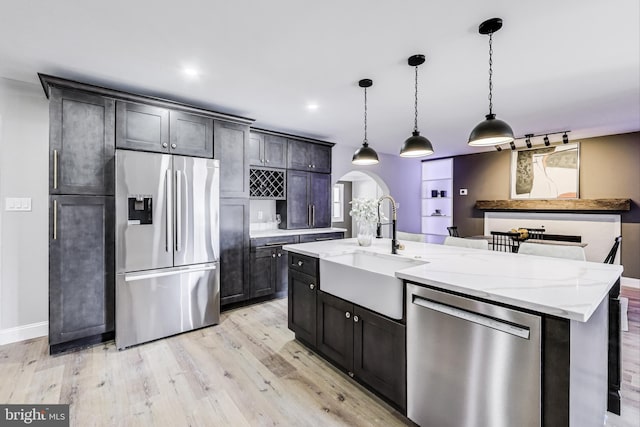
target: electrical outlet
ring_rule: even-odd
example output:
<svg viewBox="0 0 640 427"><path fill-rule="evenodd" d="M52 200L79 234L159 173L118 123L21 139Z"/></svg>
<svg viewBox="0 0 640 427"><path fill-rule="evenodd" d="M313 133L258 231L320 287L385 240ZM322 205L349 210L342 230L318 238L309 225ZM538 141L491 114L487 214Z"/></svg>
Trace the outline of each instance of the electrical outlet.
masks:
<svg viewBox="0 0 640 427"><path fill-rule="evenodd" d="M466 188L462 188L459 190L459 194L462 196L466 196L468 194L468 190Z"/></svg>

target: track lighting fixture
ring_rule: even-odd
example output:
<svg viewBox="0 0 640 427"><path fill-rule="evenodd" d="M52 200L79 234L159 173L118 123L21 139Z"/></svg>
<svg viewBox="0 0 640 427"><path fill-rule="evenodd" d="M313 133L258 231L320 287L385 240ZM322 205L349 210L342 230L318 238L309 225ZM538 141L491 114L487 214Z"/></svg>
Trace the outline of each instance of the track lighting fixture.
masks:
<svg viewBox="0 0 640 427"><path fill-rule="evenodd" d="M479 29L479 33L483 35L489 35L489 113L484 121L478 124L470 133L468 144L471 146L490 146L514 141L514 136L512 128L505 122L496 118L496 116L493 112L492 93L493 85L492 76L493 72L492 49L492 37L494 33L502 28L502 19L498 18L492 18L480 24Z"/></svg>
<svg viewBox="0 0 640 427"><path fill-rule="evenodd" d="M567 132L565 132L562 137L562 140L563 144L567 144L569 141L567 134Z"/></svg>
<svg viewBox="0 0 640 427"><path fill-rule="evenodd" d="M568 130L564 130L562 131L554 132L542 134L526 134L522 137L516 138L508 144L512 150L516 150L517 148L514 141L520 140L525 139L526 149L531 149L533 146L531 139L535 137L539 137L544 135L543 141L545 146L550 146L550 141L548 135L562 134L562 142L566 145L569 141L567 134L572 131ZM501 152L502 148L498 145L496 145L496 150Z"/></svg>
<svg viewBox="0 0 640 427"><path fill-rule="evenodd" d="M497 151L502 151L502 150L501 146L497 145L495 147Z"/></svg>
<svg viewBox="0 0 640 427"><path fill-rule="evenodd" d="M354 154L352 160L352 164L357 165L371 165L378 164L379 162L378 156L375 150L368 145L367 134L367 88L371 87L373 83L371 79L363 79L359 81L359 86L364 89L364 139L362 145Z"/></svg>
<svg viewBox="0 0 640 427"><path fill-rule="evenodd" d="M545 134L544 140L543 138L544 144L545 146L549 146L550 145L550 141L547 134L546 136Z"/></svg>
<svg viewBox="0 0 640 427"><path fill-rule="evenodd" d="M528 149L532 147L532 144L530 138L534 135L532 134L528 134L527 133L525 142Z"/></svg>
<svg viewBox="0 0 640 427"><path fill-rule="evenodd" d="M511 141L509 142L511 150L514 150L515 152L516 148L514 141Z"/></svg>
<svg viewBox="0 0 640 427"><path fill-rule="evenodd" d="M425 62L425 56L420 54L408 57L408 65L415 67L415 102L414 129L412 135L404 142L400 152L400 157L420 157L432 154L434 151L431 142L426 138L420 135L418 128L418 66Z"/></svg>

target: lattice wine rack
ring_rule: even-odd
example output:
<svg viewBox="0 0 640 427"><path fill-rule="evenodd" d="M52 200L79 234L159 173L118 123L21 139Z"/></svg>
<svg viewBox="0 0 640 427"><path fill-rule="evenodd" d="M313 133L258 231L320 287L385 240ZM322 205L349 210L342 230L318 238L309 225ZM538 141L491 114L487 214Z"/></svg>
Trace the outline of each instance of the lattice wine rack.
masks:
<svg viewBox="0 0 640 427"><path fill-rule="evenodd" d="M286 200L286 171L282 170L262 168L250 168L250 197L254 199Z"/></svg>

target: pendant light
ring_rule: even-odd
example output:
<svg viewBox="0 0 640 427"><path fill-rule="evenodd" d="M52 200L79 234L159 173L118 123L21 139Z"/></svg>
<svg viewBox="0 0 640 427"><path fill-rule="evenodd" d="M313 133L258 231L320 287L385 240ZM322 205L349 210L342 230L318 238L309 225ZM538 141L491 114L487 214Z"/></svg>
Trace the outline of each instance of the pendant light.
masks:
<svg viewBox="0 0 640 427"><path fill-rule="evenodd" d="M492 34L502 28L502 19L498 18L492 18L479 25L479 33L483 35L489 35L489 114L485 116L486 120L478 124L471 132L468 143L471 146L491 146L500 144L511 143L514 139L513 129L504 121L497 119L493 112L492 95L492 87L493 89L492 76L493 72L492 67Z"/></svg>
<svg viewBox="0 0 640 427"><path fill-rule="evenodd" d="M358 82L360 87L364 88L364 138L362 146L354 153L352 160L352 164L357 165L371 165L378 164L379 162L378 156L375 150L368 145L367 134L367 88L371 87L373 83L371 79L363 79Z"/></svg>
<svg viewBox="0 0 640 427"><path fill-rule="evenodd" d="M420 135L417 124L418 118L418 66L425 62L425 56L420 54L408 57L408 64L413 67L415 67L415 110L414 129L411 137L405 140L400 152L400 157L420 157L432 154L434 151L431 142L426 138Z"/></svg>

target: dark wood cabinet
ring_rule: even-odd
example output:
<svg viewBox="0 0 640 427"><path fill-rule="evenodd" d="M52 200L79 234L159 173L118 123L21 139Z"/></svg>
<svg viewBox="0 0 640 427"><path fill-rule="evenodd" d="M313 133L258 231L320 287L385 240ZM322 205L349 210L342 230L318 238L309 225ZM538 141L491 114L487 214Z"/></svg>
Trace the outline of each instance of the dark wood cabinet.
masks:
<svg viewBox="0 0 640 427"><path fill-rule="evenodd" d="M282 245L298 243L298 236L273 237L257 238L251 239L251 260L250 264L251 278L251 297L258 297L272 295L279 297L286 296L288 285L288 253L282 249Z"/></svg>
<svg viewBox="0 0 640 427"><path fill-rule="evenodd" d="M330 233L324 233L304 234L300 235L299 243L304 243L322 241L340 239L344 239L344 232L332 232Z"/></svg>
<svg viewBox="0 0 640 427"><path fill-rule="evenodd" d="M319 351L353 375L354 335L353 304L349 302L333 296L329 294L319 291L317 294L317 320L316 343Z"/></svg>
<svg viewBox="0 0 640 427"><path fill-rule="evenodd" d="M250 165L257 166L264 166L278 168L287 168L287 142L286 138L280 136L255 132L251 132L248 151L248 156Z"/></svg>
<svg viewBox="0 0 640 427"><path fill-rule="evenodd" d="M327 145L317 144L305 141L292 139L288 139L287 168L291 169L321 173L331 173L331 146Z"/></svg>
<svg viewBox="0 0 640 427"><path fill-rule="evenodd" d="M177 111L170 111L170 150L171 154L211 158L213 157L213 119L208 117Z"/></svg>
<svg viewBox="0 0 640 427"><path fill-rule="evenodd" d="M282 214L283 227L289 229L318 228L331 227L330 197L331 181L331 175L293 170L287 170L287 200L277 202L277 210Z"/></svg>
<svg viewBox="0 0 640 427"><path fill-rule="evenodd" d="M621 409L621 397L620 393L621 383L621 366L622 362L621 353L621 341L620 316L621 312L620 301L620 278L609 292L608 303L609 307L608 316L608 391L607 410L615 414L620 415Z"/></svg>
<svg viewBox="0 0 640 427"><path fill-rule="evenodd" d="M50 199L49 278L49 344L53 354L66 343L112 332L114 328L115 220L114 215L115 207L114 196L52 195Z"/></svg>
<svg viewBox="0 0 640 427"><path fill-rule="evenodd" d="M220 160L220 197L236 197L249 198L249 165L247 151L249 144L249 126L219 121L214 121L214 157Z"/></svg>
<svg viewBox="0 0 640 427"><path fill-rule="evenodd" d="M114 138L115 116L115 103L113 99L73 90L69 90L53 87L51 91L50 104L50 177L49 181L50 194L114 195L115 142Z"/></svg>
<svg viewBox="0 0 640 427"><path fill-rule="evenodd" d="M118 101L116 116L116 144L118 148L211 158L213 154L213 119L208 117L159 107L151 105L122 101Z"/></svg>
<svg viewBox="0 0 640 427"><path fill-rule="evenodd" d="M250 297L249 256L249 199L220 199L220 287L221 305L245 300Z"/></svg>
<svg viewBox="0 0 640 427"><path fill-rule="evenodd" d="M349 375L368 385L377 392L386 397L402 409L406 407L405 325L319 290L317 294L317 325L316 338L317 348L321 353L346 370Z"/></svg>
<svg viewBox="0 0 640 427"><path fill-rule="evenodd" d="M355 306L353 311L354 329L353 370L355 377L369 385L380 394L388 398L402 409L406 409L406 328L404 324L389 319L367 309Z"/></svg>
<svg viewBox="0 0 640 427"><path fill-rule="evenodd" d="M312 258L290 253L288 259L289 270L288 275L288 328L293 331L298 339L315 348L316 344L316 299L318 278L317 261Z"/></svg>
<svg viewBox="0 0 640 427"><path fill-rule="evenodd" d="M123 101L118 101L116 115L116 146L120 148L156 152L169 152L169 110L155 106Z"/></svg>

